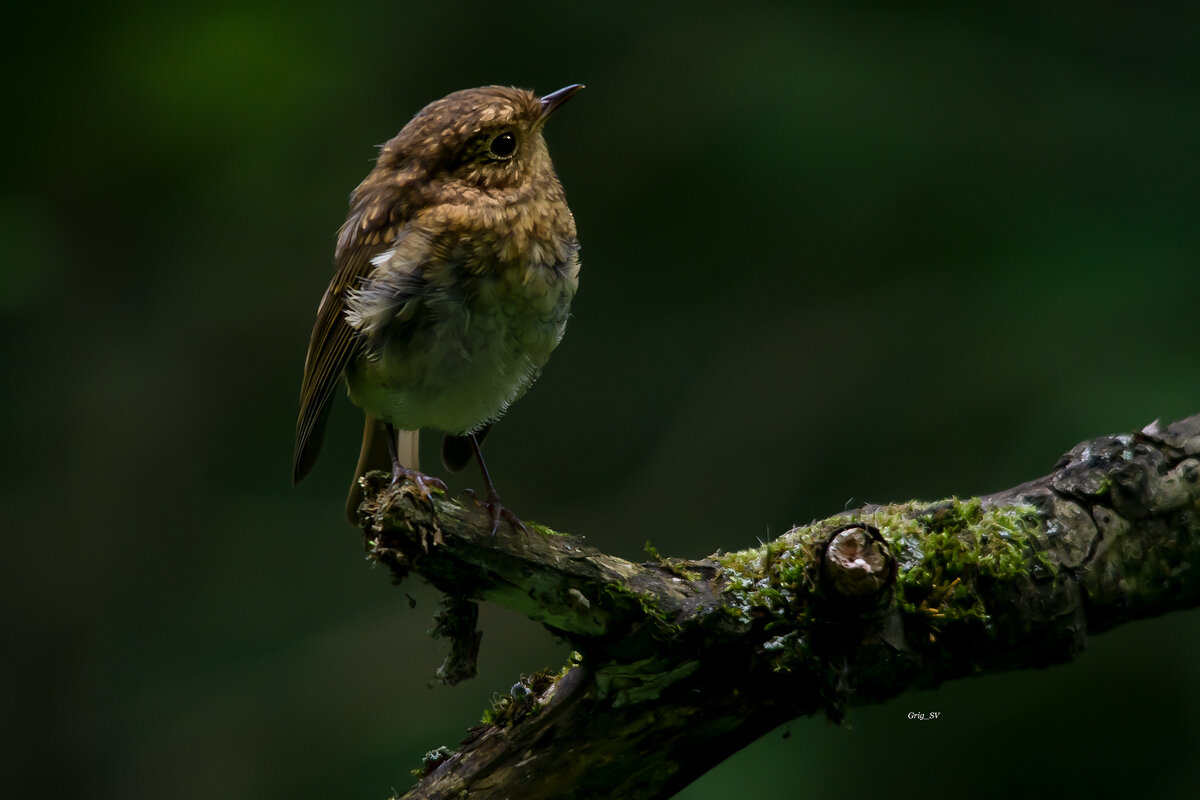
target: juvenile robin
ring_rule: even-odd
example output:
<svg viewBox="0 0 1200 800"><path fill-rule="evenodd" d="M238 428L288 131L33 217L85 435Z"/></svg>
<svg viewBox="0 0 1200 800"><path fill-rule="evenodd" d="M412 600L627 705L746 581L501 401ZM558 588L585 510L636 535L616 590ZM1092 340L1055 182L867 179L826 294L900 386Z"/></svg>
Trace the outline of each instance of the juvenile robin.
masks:
<svg viewBox="0 0 1200 800"><path fill-rule="evenodd" d="M354 525L362 490L359 479L368 470L390 466L393 484L408 478L427 500L431 486L445 490L443 482L419 472L418 433L423 427L444 431L443 459L450 471L460 471L474 454L483 474L494 535L501 517L522 528L518 518L502 506L479 449L490 427L534 382L564 332L580 269L575 222L550 159L542 130L548 118L583 86L571 85L540 98L524 89L494 86L458 91L428 105L383 146L374 168L351 195L349 214L337 237L335 274L320 303L305 364L295 442L293 479L296 484L310 472L317 457L335 388L345 379L350 400L365 411L363 442L346 510Z"/></svg>

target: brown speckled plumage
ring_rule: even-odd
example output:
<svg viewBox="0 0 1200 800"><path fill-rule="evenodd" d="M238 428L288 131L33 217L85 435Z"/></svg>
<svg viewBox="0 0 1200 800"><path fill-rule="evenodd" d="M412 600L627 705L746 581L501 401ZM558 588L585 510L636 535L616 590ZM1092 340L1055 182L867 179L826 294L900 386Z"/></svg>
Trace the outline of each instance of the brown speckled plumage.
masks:
<svg viewBox="0 0 1200 800"><path fill-rule="evenodd" d="M574 86L543 99L523 89L493 86L456 92L423 108L382 150L372 171L351 195L349 214L337 237L335 276L321 301L306 360L296 438L294 481L304 478L316 459L332 392L345 377L352 400L368 414L367 440L373 418L410 432L426 426L455 434L471 433L493 422L533 382L563 332L579 273L575 224L540 131L548 115L578 88ZM415 457L415 436L409 449Z"/></svg>

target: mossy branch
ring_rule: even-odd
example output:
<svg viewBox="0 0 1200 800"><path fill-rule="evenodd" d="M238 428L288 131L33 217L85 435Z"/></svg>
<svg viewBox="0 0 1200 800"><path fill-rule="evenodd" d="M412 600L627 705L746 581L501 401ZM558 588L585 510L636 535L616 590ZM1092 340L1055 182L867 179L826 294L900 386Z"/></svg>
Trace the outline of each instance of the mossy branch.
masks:
<svg viewBox="0 0 1200 800"><path fill-rule="evenodd" d="M392 490L373 474L360 513L370 553L401 578L415 570L453 599L438 628L457 643L441 674L448 683L474 673L473 600L489 600L517 609L572 643L579 656L558 675L539 674L522 681L454 753L442 748L428 756L419 781L404 798L667 798L718 762L789 718L823 711L837 720L848 706L872 703L961 676L1070 660L1090 635L1127 621L1200 605L1200 414L1171 425L1083 442L1061 458L1050 475L986 497L867 507L801 526L758 548L692 561L662 559L638 565L600 552L575 537L536 527L526 535L503 526L493 539L483 510L437 497L431 509L404 484Z"/></svg>

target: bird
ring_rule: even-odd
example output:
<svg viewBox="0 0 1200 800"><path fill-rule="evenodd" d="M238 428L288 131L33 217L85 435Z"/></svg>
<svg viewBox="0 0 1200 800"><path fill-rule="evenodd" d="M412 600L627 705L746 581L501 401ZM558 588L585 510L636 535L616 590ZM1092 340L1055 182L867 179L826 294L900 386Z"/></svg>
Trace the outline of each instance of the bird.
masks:
<svg viewBox="0 0 1200 800"><path fill-rule="evenodd" d="M532 385L563 336L581 272L575 220L549 155L542 129L549 117L584 86L575 83L541 97L526 89L493 85L458 91L426 105L381 149L372 170L351 194L347 218L337 233L334 276L320 301L305 360L295 438L292 483L297 484L312 470L319 452L335 389L344 381L350 401L365 412L362 446L346 506L347 519L355 525L363 488L359 479L369 470L390 466L392 486L409 479L427 502L433 488L445 492L445 483L420 471L418 453L419 431L431 428L445 433L441 455L448 470L458 472L475 456L481 470L493 537L502 517L516 529L525 527L500 501L479 447L493 424Z"/></svg>

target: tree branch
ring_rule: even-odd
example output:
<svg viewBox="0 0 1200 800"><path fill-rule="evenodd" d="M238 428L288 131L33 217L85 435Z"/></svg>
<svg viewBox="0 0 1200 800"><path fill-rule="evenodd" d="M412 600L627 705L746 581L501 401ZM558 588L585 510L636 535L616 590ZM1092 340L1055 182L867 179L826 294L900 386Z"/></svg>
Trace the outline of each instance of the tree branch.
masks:
<svg viewBox="0 0 1200 800"><path fill-rule="evenodd" d="M380 473L369 475L360 514L370 553L401 578L415 570L452 599L438 627L456 643L439 675L448 683L474 674L474 600L490 600L518 610L570 642L579 654L559 675L538 674L518 684L454 753L444 749L428 755L422 777L404 798L474 798L669 797L718 762L784 721L821 710L838 720L846 707L877 702L951 678L1066 661L1082 648L1087 636L1125 622L1200 603L1200 414L1163 428L1156 423L1135 434L1102 437L1076 446L1044 477L987 497L864 507L796 528L764 546L696 561L664 559L638 565L600 552L577 538L537 526L527 535L503 526L493 539L483 510L438 497L430 508L404 484L391 490Z"/></svg>

